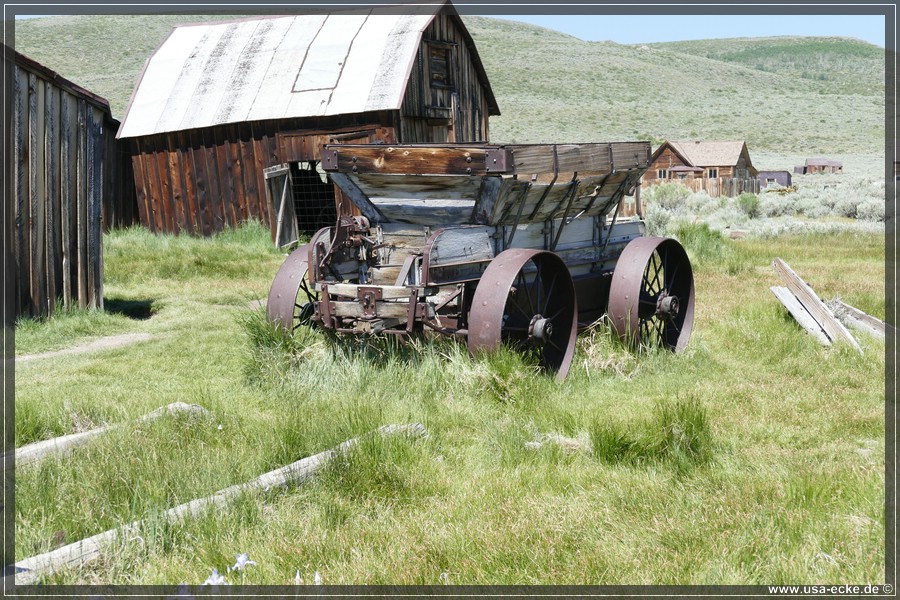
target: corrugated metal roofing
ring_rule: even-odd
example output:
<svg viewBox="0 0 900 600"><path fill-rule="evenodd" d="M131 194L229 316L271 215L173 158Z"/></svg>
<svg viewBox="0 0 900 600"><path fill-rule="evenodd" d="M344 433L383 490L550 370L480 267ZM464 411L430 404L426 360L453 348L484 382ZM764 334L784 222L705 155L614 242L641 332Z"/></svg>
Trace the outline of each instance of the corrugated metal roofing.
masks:
<svg viewBox="0 0 900 600"><path fill-rule="evenodd" d="M715 142L695 141L681 142L669 141L671 147L693 166L700 167L731 166L737 165L745 145L744 141L731 141Z"/></svg>
<svg viewBox="0 0 900 600"><path fill-rule="evenodd" d="M248 121L334 115L399 109L423 32L444 5L408 7L403 15L389 7L321 14L264 18L177 27L148 61L136 87L117 137L124 138Z"/></svg>

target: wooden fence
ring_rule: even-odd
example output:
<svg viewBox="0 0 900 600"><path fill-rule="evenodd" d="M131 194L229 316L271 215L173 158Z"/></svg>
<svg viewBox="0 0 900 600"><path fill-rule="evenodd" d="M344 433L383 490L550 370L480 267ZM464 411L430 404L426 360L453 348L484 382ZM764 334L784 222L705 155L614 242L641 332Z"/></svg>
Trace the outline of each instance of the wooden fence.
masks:
<svg viewBox="0 0 900 600"><path fill-rule="evenodd" d="M129 161L124 161L115 138L118 122L112 118L107 101L62 78L58 74L7 48L3 50L10 129L7 136L8 170L4 193L12 209L5 233L11 240L10 250L17 274L14 294L16 315L47 316L52 314L59 299L65 307L103 308L103 278L102 235L105 228L135 223L136 209Z"/></svg>
<svg viewBox="0 0 900 600"><path fill-rule="evenodd" d="M755 178L742 179L740 178L728 178L708 179L704 178L681 181L678 181L690 188L692 192L697 193L705 191L710 197L728 196L726 197L736 197L743 193L749 193L758 194L760 190L759 180Z"/></svg>

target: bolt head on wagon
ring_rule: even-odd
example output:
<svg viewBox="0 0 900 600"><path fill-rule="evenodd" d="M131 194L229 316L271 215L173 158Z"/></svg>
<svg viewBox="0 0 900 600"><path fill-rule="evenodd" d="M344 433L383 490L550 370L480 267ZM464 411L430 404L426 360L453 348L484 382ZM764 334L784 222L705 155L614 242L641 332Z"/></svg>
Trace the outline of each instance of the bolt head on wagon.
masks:
<svg viewBox="0 0 900 600"><path fill-rule="evenodd" d="M631 347L656 346L675 351L685 348L693 326L694 288L691 264L683 247L674 239L644 236L644 222L636 215L624 215L625 198L633 194L650 162L650 142L513 145L470 144L325 145L321 164L340 196L342 210L333 226L321 229L289 255L275 277L268 298L267 316L277 326L292 330L307 323L336 333L355 335L377 334L407 336L428 331L465 339L470 353L491 352L506 344L534 356L542 367L562 380L571 367L578 331L606 316L615 334Z"/></svg>

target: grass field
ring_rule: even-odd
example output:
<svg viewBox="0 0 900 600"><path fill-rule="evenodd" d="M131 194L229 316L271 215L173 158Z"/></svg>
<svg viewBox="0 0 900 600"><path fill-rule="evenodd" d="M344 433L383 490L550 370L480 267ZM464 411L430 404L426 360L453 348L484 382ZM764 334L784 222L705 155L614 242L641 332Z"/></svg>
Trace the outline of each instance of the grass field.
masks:
<svg viewBox="0 0 900 600"><path fill-rule="evenodd" d="M125 424L68 457L21 469L16 478L16 558L21 559L137 519L148 519L143 530L82 570L62 572L45 583L201 584L215 567L223 574L242 551L257 563L241 573L245 584L290 584L298 572L308 584L318 571L325 584L737 584L881 582L884 576L884 344L862 337L863 355L844 347L822 348L795 324L767 288L778 283L770 261L782 257L826 299L837 296L875 316L884 317L884 236L861 233L728 241L699 226L680 230L695 267L698 315L690 348L682 354L627 352L602 323L581 337L572 373L562 384L528 369L514 352L472 361L462 345L448 340L424 341L410 347L331 340L311 329L289 339L274 334L253 301L263 298L283 256L271 249L265 229L251 225L207 240L154 236L139 228L105 237L106 297L120 312L62 314L47 322L20 322L16 334L17 355L67 347L111 333L146 332L154 339L115 350L20 363L16 373L16 445L109 423ZM387 423L423 422L428 438L369 440L306 486L243 496L223 509L172 526L155 517L162 511L328 448ZM200 405L209 413L129 426L133 418L176 400Z"/></svg>

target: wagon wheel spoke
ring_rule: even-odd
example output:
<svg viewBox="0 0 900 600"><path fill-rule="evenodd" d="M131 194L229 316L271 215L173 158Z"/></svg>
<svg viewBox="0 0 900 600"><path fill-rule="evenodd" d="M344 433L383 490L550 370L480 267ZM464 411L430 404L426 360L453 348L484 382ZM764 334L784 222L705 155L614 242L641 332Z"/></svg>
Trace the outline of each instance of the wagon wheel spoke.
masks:
<svg viewBox="0 0 900 600"><path fill-rule="evenodd" d="M635 348L651 345L658 345L671 350L681 350L686 346L693 327L694 303L694 290L692 269L687 255L682 246L672 239L655 237L640 237L631 241L622 252L617 262L610 287L607 311L615 333L628 345Z"/></svg>

